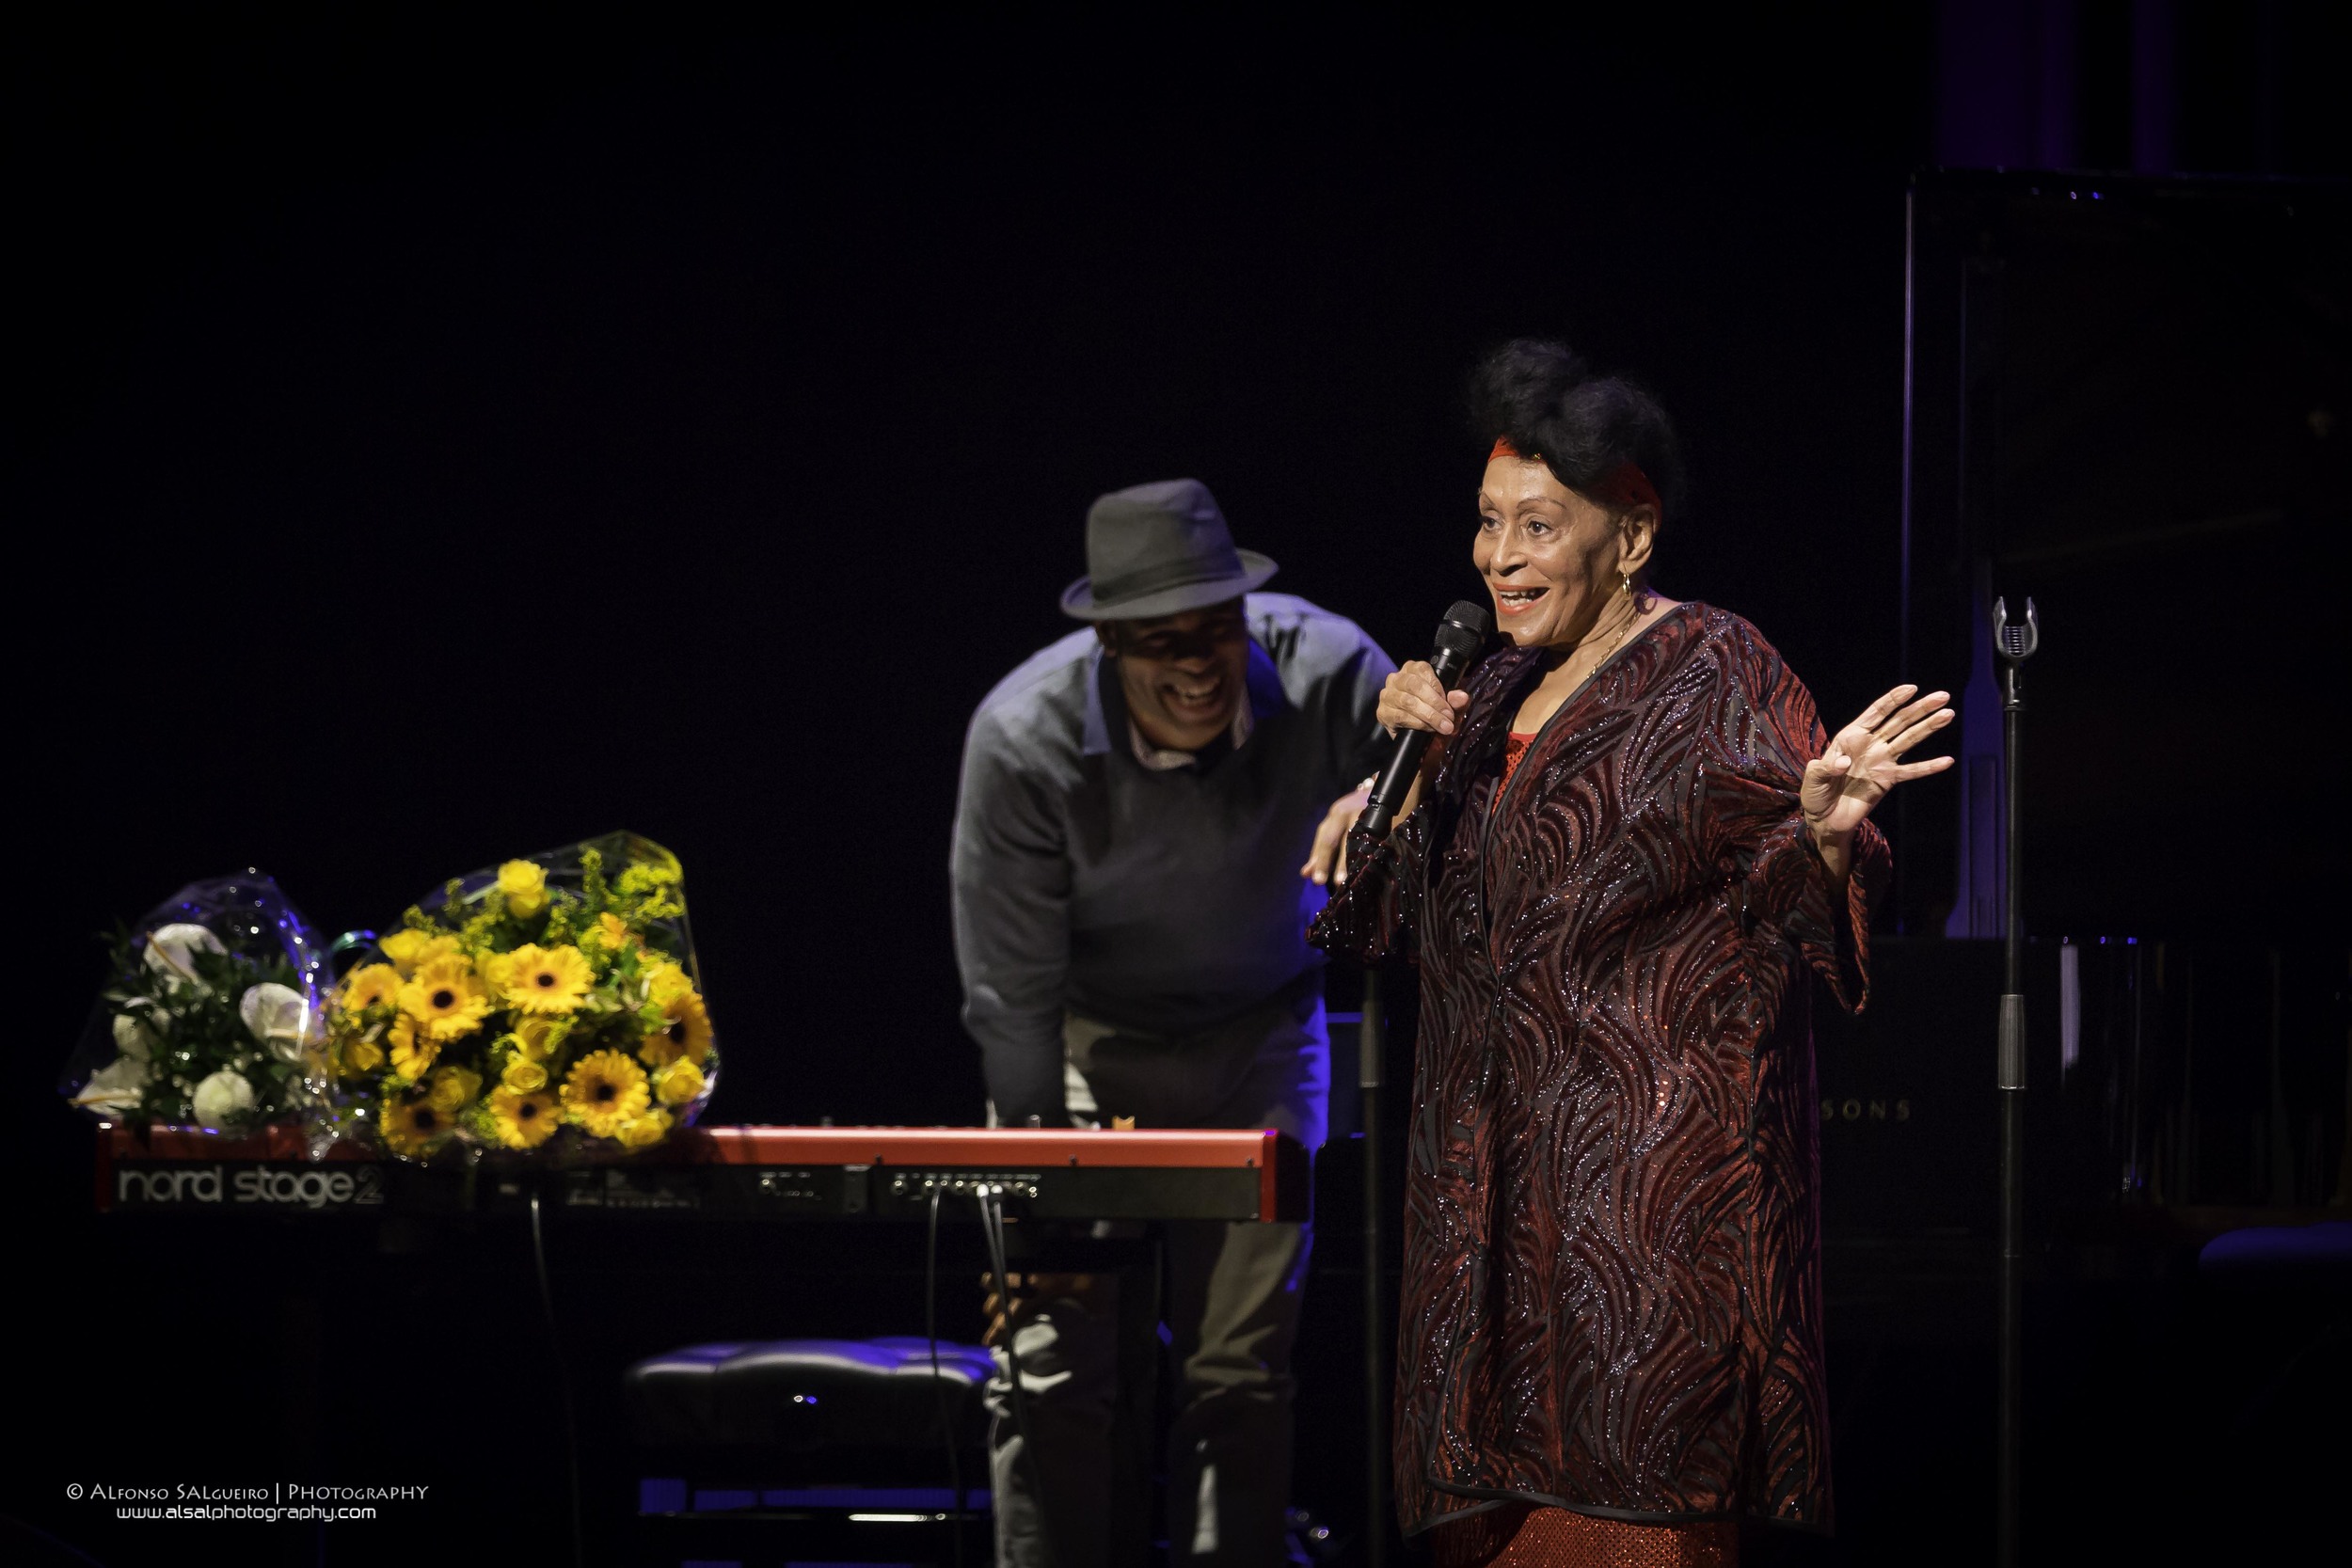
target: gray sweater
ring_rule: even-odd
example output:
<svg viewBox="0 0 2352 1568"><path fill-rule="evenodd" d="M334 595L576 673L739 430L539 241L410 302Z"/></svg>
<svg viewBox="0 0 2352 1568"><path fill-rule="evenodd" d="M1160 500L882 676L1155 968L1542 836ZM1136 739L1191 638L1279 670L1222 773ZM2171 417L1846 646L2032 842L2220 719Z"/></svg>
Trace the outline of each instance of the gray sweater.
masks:
<svg viewBox="0 0 2352 1568"><path fill-rule="evenodd" d="M1322 960L1303 934L1324 894L1297 874L1325 811L1374 769L1381 736L1374 713L1391 662L1356 625L1290 594L1252 594L1245 601L1252 636L1247 689L1255 723L1245 742L1206 768L1153 771L1136 758L1115 671L1106 671L1092 630L1075 631L1024 662L983 700L967 733L951 861L955 939L965 995L964 1022L982 1049L989 1091L1001 1117L1015 1126L1033 1114L1054 1126L1063 1118L1062 1025L1065 1009L1151 1035L1179 1035L1204 1028L1264 1002Z"/></svg>

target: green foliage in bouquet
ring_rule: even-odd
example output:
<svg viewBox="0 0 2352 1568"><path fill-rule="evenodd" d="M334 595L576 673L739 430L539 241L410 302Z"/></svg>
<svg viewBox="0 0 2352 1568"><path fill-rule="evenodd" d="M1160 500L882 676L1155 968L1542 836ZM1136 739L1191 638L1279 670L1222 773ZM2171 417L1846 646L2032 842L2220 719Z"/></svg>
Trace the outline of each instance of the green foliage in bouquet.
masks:
<svg viewBox="0 0 2352 1568"><path fill-rule="evenodd" d="M352 970L334 993L327 1022L329 1069L342 1091L339 1135L355 1135L369 1119L393 1153L424 1157L453 1139L519 1150L539 1149L561 1133L567 1145L635 1149L657 1144L708 1098L717 1065L713 1035L686 938L681 868L666 849L626 834L450 881L437 910L408 910L402 928L377 942L378 959ZM625 862L608 877L609 856Z"/></svg>

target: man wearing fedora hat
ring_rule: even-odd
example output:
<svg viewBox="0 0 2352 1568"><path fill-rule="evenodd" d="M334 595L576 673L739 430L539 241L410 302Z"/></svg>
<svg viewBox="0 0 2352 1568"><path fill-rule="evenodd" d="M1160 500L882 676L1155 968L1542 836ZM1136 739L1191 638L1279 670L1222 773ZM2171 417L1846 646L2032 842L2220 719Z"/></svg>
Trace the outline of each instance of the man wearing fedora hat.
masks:
<svg viewBox="0 0 2352 1568"><path fill-rule="evenodd" d="M952 857L955 931L968 1027L982 1048L993 1120L1005 1125L1277 1128L1315 1148L1327 1127L1328 1064L1318 958L1303 935L1322 891L1301 876L1311 847L1353 820L1381 734L1374 714L1391 662L1355 625L1297 597L1258 592L1277 569L1264 556L1237 548L1206 485L1179 479L1102 496L1087 518L1088 574L1061 595L1065 612L1091 624L1025 661L981 702L967 735ZM1309 1239L1299 1226L1194 1224L1168 1227L1168 1335L1182 1389L1168 1463L1169 1547L1179 1558L1241 1565L1281 1562L1290 1465L1290 1352ZM1022 1457L1003 1369L992 1389L999 1560L1008 1568L1085 1568L1140 1557L1143 1541L1114 1539L1115 1282L1106 1276L1039 1275L1010 1313L1034 1455Z"/></svg>

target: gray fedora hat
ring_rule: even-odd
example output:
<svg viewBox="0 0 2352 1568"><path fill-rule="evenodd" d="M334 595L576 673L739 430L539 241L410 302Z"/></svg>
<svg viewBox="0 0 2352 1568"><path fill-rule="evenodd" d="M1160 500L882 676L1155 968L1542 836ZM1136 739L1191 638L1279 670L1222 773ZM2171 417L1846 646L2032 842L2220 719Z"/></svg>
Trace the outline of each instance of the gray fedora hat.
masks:
<svg viewBox="0 0 2352 1568"><path fill-rule="evenodd" d="M1087 531L1088 576L1073 583L1060 596L1061 609L1072 616L1089 621L1156 618L1221 603L1263 585L1276 574L1276 562L1261 554L1234 547L1224 515L1208 488L1198 480L1181 479L1135 486L1100 497L1089 509Z"/></svg>

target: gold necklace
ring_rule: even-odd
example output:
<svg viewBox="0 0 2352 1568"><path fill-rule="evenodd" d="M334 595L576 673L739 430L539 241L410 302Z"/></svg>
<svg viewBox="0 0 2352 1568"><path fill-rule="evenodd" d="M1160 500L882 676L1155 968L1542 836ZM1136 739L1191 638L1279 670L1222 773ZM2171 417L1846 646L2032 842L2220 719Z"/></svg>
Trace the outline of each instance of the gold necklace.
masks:
<svg viewBox="0 0 2352 1568"><path fill-rule="evenodd" d="M1628 604L1629 613L1618 628L1616 635L1606 651L1593 661L1584 679L1589 680L1614 654L1622 645L1633 625L1640 619L1639 610L1629 597ZM1581 643L1578 651L1582 649Z"/></svg>
<svg viewBox="0 0 2352 1568"><path fill-rule="evenodd" d="M1606 652L1595 660L1584 675L1576 682L1570 690L1579 689L1597 673L1599 669L1620 647L1632 627L1640 619L1639 607L1629 597L1628 605L1630 612L1620 626L1616 636ZM1578 654L1581 653L1586 644L1581 643L1571 649L1570 656L1558 669L1565 669ZM1515 714L1513 724L1513 733L1523 733L1517 730L1518 721ZM1534 700L1531 694L1530 703ZM1558 710L1556 703L1553 711ZM1520 712L1525 711L1523 704ZM1562 702L1565 700L1565 693Z"/></svg>

